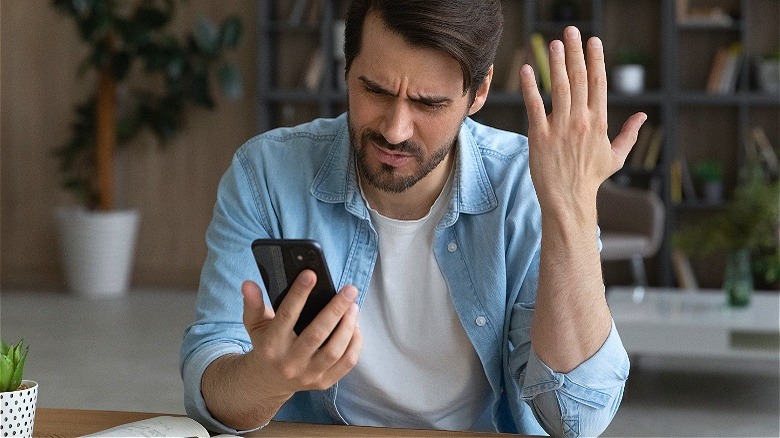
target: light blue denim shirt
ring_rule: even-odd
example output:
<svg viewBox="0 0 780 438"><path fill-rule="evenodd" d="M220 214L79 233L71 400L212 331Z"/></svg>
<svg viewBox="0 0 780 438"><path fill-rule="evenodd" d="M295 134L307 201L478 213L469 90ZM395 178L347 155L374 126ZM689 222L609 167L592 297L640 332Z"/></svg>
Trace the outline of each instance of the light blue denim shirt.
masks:
<svg viewBox="0 0 780 438"><path fill-rule="evenodd" d="M563 436L592 436L602 433L618 409L630 363L613 323L611 334L598 352L568 374L556 373L538 359L531 348L530 329L536 294L541 234L540 210L529 172L528 143L524 136L491 128L466 119L460 130L452 194L447 209L436 229L434 253L450 290L456 312L481 361L492 390L492 418L496 431ZM353 151L349 143L346 115L333 119L321 119L293 128L279 128L251 139L237 151L231 165L220 182L213 217L206 234L208 252L201 276L195 321L185 332L180 356L187 414L216 431L238 433L212 418L200 392L202 372L214 359L229 353L246 353L252 347L242 322L241 282L248 279L262 284L249 244L256 238L314 238L321 243L337 289L351 283L359 289L358 305L363 301L377 256L377 238L358 185ZM296 393L280 410L274 419L301 422L345 424L339 412L338 384L327 390Z"/></svg>

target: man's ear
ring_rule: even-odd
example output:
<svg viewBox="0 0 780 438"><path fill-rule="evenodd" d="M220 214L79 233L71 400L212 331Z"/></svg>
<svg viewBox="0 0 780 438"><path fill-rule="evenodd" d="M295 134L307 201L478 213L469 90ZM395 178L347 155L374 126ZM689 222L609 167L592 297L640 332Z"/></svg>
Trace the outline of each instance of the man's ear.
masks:
<svg viewBox="0 0 780 438"><path fill-rule="evenodd" d="M474 101L469 109L468 116L472 115L478 111L482 108L487 98L489 90L493 75L493 65L491 65L483 82L477 90L475 96Z"/></svg>

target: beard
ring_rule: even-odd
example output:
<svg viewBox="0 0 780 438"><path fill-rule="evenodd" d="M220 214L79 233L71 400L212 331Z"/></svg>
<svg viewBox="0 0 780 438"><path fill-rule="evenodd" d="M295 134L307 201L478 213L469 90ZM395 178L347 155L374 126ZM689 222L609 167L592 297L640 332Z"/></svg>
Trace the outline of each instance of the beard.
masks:
<svg viewBox="0 0 780 438"><path fill-rule="evenodd" d="M380 134L368 128L361 132L359 136L348 117L348 127L351 145L356 154L356 158L359 171L364 180L379 190L391 193L402 193L409 189L435 169L447 156L457 144L457 131L451 139L435 149L431 155L427 156L425 148L416 142L410 140L395 144L391 144ZM411 174L401 175L396 167L383 163L373 165L369 163L368 152L373 147L371 142L387 150L401 152L414 158L416 162L416 168Z"/></svg>

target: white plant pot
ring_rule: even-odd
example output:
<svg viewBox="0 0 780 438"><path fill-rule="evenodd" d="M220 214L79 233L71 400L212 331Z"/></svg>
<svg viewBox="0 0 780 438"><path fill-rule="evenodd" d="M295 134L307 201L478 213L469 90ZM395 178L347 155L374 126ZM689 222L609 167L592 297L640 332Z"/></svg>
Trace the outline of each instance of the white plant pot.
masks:
<svg viewBox="0 0 780 438"><path fill-rule="evenodd" d="M56 212L60 238L61 254L69 290L78 295L93 298L111 298L125 295L129 286L139 219L138 210L125 210L105 212L91 211L81 208L60 208Z"/></svg>
<svg viewBox="0 0 780 438"><path fill-rule="evenodd" d="M627 64L614 67L612 81L614 89L619 92L626 94L640 94L644 89L645 68L641 65L635 64Z"/></svg>
<svg viewBox="0 0 780 438"><path fill-rule="evenodd" d="M763 60L758 65L758 80L760 88L765 92L774 94L780 92L780 61L776 60Z"/></svg>
<svg viewBox="0 0 780 438"><path fill-rule="evenodd" d="M5 437L32 437L38 390L38 385L35 381L23 380L22 385L25 389L9 392L0 392L0 436Z"/></svg>

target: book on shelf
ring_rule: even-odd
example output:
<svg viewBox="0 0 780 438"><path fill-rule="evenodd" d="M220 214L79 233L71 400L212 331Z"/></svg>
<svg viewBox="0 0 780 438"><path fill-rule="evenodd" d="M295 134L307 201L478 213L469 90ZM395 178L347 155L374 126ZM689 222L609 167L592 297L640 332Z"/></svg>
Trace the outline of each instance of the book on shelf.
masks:
<svg viewBox="0 0 780 438"><path fill-rule="evenodd" d="M525 64L529 64L533 69L536 74L537 68L534 59L534 55L530 45L526 44L516 49L513 54L509 70L505 81L504 90L510 93L516 93L521 91L520 69Z"/></svg>
<svg viewBox="0 0 780 438"><path fill-rule="evenodd" d="M652 171L657 166L660 156L663 143L664 133L664 129L662 125L659 125L654 128L648 144L645 156L643 162L643 168L648 171Z"/></svg>
<svg viewBox="0 0 780 438"><path fill-rule="evenodd" d="M675 158L670 164L669 175L669 181L670 199L673 204L681 204L683 199L682 178L682 165L679 159Z"/></svg>
<svg viewBox="0 0 780 438"><path fill-rule="evenodd" d="M288 23L291 25L296 26L301 24L307 8L309 4L309 0L295 0L290 9L288 16Z"/></svg>
<svg viewBox="0 0 780 438"><path fill-rule="evenodd" d="M768 175L773 176L777 176L780 172L780 160L765 131L761 126L755 126L750 129L749 137L746 141L746 146L748 158L753 160L761 165Z"/></svg>
<svg viewBox="0 0 780 438"><path fill-rule="evenodd" d="M301 84L305 88L310 91L315 91L319 89L321 85L325 66L325 58L321 48L317 48L312 51L307 65L303 73Z"/></svg>
<svg viewBox="0 0 780 438"><path fill-rule="evenodd" d="M723 8L719 6L690 5L688 0L676 0L676 14L678 24L701 26L713 26L726 27L734 24L734 18Z"/></svg>
<svg viewBox="0 0 780 438"><path fill-rule="evenodd" d="M679 153L677 158L680 162L681 168L681 180L684 200L685 199L689 201L694 201L698 200L698 197L692 173L684 153Z"/></svg>
<svg viewBox="0 0 780 438"><path fill-rule="evenodd" d="M653 124L647 120L642 126L639 131L636 142L631 151L628 160L629 167L636 169L642 169L644 166L644 159L654 128Z"/></svg>
<svg viewBox="0 0 780 438"><path fill-rule="evenodd" d="M551 92L551 76L549 60L548 44L542 34L537 31L530 36L530 42L534 56L535 63L538 70L538 74L541 84L542 91L548 94Z"/></svg>
<svg viewBox="0 0 780 438"><path fill-rule="evenodd" d="M699 288L698 282L691 265L690 259L681 251L674 249L671 254L673 264L679 288L687 290L695 290Z"/></svg>
<svg viewBox="0 0 780 438"><path fill-rule="evenodd" d="M711 94L726 94L735 92L742 59L742 49L740 43L736 42L727 46L719 47L714 53L709 73L707 78L706 91Z"/></svg>
<svg viewBox="0 0 780 438"><path fill-rule="evenodd" d="M674 158L670 165L670 196L673 203L679 204L685 201L696 201L698 198L696 192L695 184L688 164L684 154L680 151Z"/></svg>
<svg viewBox="0 0 780 438"><path fill-rule="evenodd" d="M196 421L190 418L181 416L158 416L151 418L128 423L88 435L85 437L186 437L209 438L210 434L203 426ZM237 437L237 435L221 434L214 437Z"/></svg>
<svg viewBox="0 0 780 438"><path fill-rule="evenodd" d="M293 26L298 26L303 24L314 25L319 24L322 12L322 0L295 0L290 9L288 17L288 23Z"/></svg>

